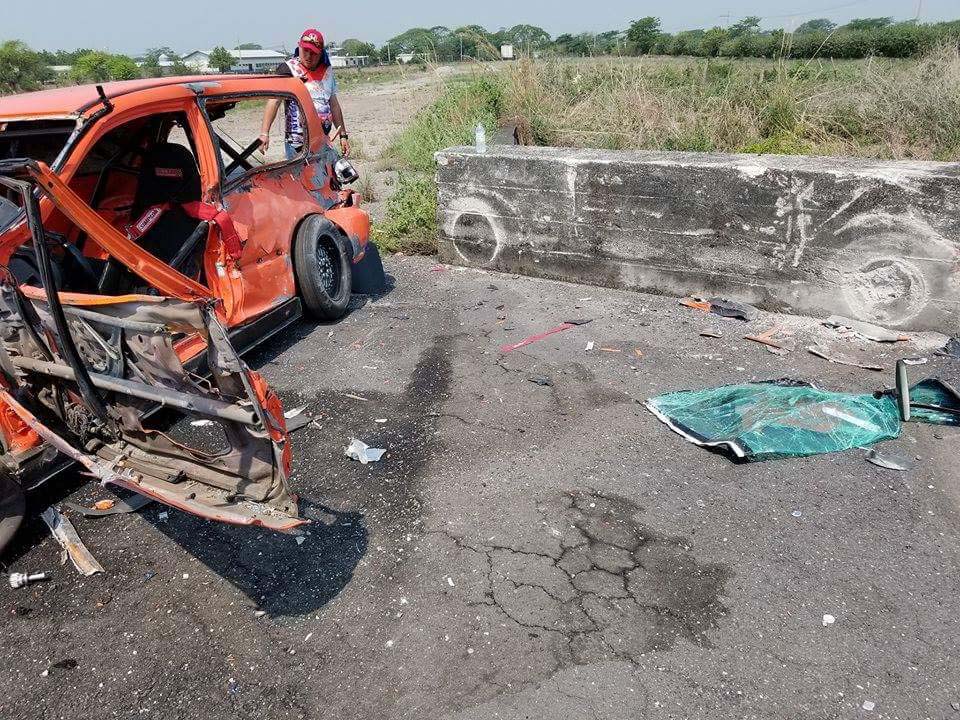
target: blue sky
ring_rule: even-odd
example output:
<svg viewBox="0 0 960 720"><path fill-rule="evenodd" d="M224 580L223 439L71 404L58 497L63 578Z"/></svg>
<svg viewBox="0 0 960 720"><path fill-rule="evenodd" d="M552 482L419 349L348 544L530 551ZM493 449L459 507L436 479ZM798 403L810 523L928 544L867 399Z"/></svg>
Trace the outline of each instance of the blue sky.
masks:
<svg viewBox="0 0 960 720"><path fill-rule="evenodd" d="M4 5L0 40L18 38L39 49L90 47L134 54L148 47L168 45L181 52L196 48L254 42L269 46L292 44L304 27L317 26L331 39L361 38L378 44L410 27L444 25L451 27L476 23L491 29L523 23L539 25L554 35L566 32L599 31L625 28L631 20L647 15L660 16L667 31L721 25L747 15L762 16L766 27L789 27L812 17L826 17L843 22L855 17L893 16L899 19L914 18L919 10L923 20L960 19L960 4L955 0L719 0L689 0L669 3L622 0L588 3L565 0L488 0L458 3L429 0L357 0L327 3L305 0L50 0L45 4L11 0L0 0Z"/></svg>

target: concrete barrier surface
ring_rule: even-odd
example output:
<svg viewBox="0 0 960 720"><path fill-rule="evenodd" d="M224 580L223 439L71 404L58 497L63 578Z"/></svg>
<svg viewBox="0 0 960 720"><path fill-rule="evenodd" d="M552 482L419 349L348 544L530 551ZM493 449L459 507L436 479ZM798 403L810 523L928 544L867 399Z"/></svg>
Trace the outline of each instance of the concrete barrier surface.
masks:
<svg viewBox="0 0 960 720"><path fill-rule="evenodd" d="M953 335L960 331L960 165L923 162L886 162L835 158L606 151L494 146L481 156L471 148L453 148L437 153L439 252L445 262L569 281L664 294L722 296L772 310L817 316L842 315L901 329L934 330Z"/></svg>

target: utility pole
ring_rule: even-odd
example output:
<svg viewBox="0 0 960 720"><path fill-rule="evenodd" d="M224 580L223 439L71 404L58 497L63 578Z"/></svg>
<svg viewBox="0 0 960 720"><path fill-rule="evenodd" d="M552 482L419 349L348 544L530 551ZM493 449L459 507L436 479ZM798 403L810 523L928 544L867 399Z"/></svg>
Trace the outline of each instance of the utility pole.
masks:
<svg viewBox="0 0 960 720"><path fill-rule="evenodd" d="M463 39L462 35L459 36L460 44L460 58L461 64L464 60Z"/></svg>
<svg viewBox="0 0 960 720"><path fill-rule="evenodd" d="M916 17L916 21L919 21L921 17L922 13L923 5L923 0L918 0L917 7Z"/></svg>

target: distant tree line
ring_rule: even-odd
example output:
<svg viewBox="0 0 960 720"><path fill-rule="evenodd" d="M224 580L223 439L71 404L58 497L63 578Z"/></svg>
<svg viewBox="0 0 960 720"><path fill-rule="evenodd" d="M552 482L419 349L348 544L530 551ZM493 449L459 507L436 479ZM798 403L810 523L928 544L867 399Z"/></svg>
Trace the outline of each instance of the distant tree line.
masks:
<svg viewBox="0 0 960 720"><path fill-rule="evenodd" d="M373 62L392 63L401 55L410 55L422 62L449 62L463 60L490 60L499 58L501 45L512 45L518 55L551 56L630 55L679 55L706 57L814 58L914 57L942 43L960 43L960 21L936 23L896 22L890 17L856 19L840 27L826 18L809 20L791 32L785 29L761 29L761 17L747 17L729 26L682 31L674 34L662 32L660 19L650 16L635 21L626 29L598 33L562 34L554 38L542 28L524 23L492 32L480 26L413 28L390 39L380 47L352 37L339 46L343 54L368 56ZM138 58L91 49L34 51L18 40L0 42L0 93L32 90L58 78L51 67L70 66L69 72L58 79L81 83L189 73L180 56L168 47L151 48ZM211 54L210 65L226 72L236 61L228 49L218 45ZM261 45L247 43L235 49L261 49ZM161 58L170 65L161 67Z"/></svg>

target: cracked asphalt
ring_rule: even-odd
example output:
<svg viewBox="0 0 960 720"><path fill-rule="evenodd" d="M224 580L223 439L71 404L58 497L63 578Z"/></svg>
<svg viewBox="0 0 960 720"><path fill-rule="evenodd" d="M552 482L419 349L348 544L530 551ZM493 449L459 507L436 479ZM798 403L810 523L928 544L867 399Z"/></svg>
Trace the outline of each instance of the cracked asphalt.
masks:
<svg viewBox="0 0 960 720"><path fill-rule="evenodd" d="M960 718L960 566L960 481L956 469L959 430L911 424L887 448L921 458L915 471L898 474L866 463L865 451L741 466L691 445L659 423L640 403L658 393L751 380L799 378L833 390L869 392L891 384L895 358L932 352L939 340L928 335L895 347L842 339L811 320L766 314L750 325L678 306L677 300L440 266L432 259L393 257L385 261L396 287L381 299L357 299L351 316L336 325L299 324L249 356L291 408L304 406L314 422L294 435L294 486L312 523L301 538L217 525L154 504L135 514L73 521L107 573L84 579L59 561L59 549L34 517L3 559L10 571L51 570L53 581L17 591L4 587L0 656L1 718L441 718L453 720L700 718ZM63 500L88 503L111 494L71 474L30 497L33 511ZM830 364L802 350L819 340L887 368L884 374ZM742 338L777 325L792 331L799 349L781 358ZM363 466L342 456L353 437L389 451L380 463ZM581 317L593 320L505 354L501 347ZM912 373L960 380L957 362L937 357Z"/></svg>

